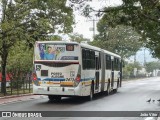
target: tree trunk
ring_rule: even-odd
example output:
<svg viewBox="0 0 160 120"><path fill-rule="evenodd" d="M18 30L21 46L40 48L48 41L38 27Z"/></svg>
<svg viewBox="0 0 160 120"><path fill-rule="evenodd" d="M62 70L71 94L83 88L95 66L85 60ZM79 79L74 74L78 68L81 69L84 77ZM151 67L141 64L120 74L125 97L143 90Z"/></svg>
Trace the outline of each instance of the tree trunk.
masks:
<svg viewBox="0 0 160 120"><path fill-rule="evenodd" d="M5 96L6 94L6 67L8 52L6 47L6 43L4 37L5 39L5 33L2 29L2 40L1 38L2 42L1 57L1 61L2 59L1 64L1 70L2 74L1 89L1 94L2 92ZM6 10L7 0L2 0L2 15L1 24L4 23L6 14Z"/></svg>
<svg viewBox="0 0 160 120"><path fill-rule="evenodd" d="M8 54L7 50L4 48L2 48L3 50L1 57L2 60L1 63L2 76L1 87L1 94L2 92L5 96L6 94L6 66Z"/></svg>

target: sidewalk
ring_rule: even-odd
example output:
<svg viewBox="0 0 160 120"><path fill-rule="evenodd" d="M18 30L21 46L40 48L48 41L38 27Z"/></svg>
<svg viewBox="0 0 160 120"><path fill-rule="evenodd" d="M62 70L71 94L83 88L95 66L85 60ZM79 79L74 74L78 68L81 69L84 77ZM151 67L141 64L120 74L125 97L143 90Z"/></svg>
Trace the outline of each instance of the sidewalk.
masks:
<svg viewBox="0 0 160 120"><path fill-rule="evenodd" d="M31 94L14 95L10 96L0 97L0 105L5 104L11 103L14 102L26 101L34 99L44 98L44 96L42 95L34 95L30 93Z"/></svg>
<svg viewBox="0 0 160 120"><path fill-rule="evenodd" d="M27 94L23 94L15 95L11 95L0 97L0 99L11 98L24 96L29 96L33 95L33 93L29 93Z"/></svg>

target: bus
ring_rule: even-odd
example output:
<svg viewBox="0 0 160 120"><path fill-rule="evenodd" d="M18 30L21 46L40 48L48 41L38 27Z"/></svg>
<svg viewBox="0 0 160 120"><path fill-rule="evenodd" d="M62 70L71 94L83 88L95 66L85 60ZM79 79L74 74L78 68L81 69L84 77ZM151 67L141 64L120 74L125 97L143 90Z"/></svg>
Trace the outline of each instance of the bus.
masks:
<svg viewBox="0 0 160 120"><path fill-rule="evenodd" d="M40 95L47 95L50 100L61 100L61 97L84 96L88 96L89 99L92 100L94 96L94 94L102 92L106 92L107 95L112 91L116 92L121 85L122 79L122 64L121 66L122 61L120 56L116 54L100 48L93 46L87 44L74 42L56 41L36 41L34 48L34 57L33 64L34 62L33 83L33 94Z"/></svg>

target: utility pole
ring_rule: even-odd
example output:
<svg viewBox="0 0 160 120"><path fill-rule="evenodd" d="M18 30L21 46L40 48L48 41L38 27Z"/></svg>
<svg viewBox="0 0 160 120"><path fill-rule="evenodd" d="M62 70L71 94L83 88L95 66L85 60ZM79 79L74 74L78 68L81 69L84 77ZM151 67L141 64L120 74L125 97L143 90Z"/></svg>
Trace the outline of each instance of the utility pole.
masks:
<svg viewBox="0 0 160 120"><path fill-rule="evenodd" d="M93 20L89 20L87 21L92 21L93 23L93 30L92 28L93 34L93 40L95 36L95 30L96 32L95 25L95 21L99 21L98 20L92 19Z"/></svg>
<svg viewBox="0 0 160 120"><path fill-rule="evenodd" d="M93 19L93 39L95 35L95 19Z"/></svg>

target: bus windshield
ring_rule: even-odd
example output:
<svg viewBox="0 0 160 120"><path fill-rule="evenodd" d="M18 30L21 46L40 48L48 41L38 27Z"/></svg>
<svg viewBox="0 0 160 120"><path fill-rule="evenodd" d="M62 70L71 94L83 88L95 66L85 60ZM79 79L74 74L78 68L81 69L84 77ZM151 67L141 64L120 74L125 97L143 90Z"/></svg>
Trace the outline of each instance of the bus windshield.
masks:
<svg viewBox="0 0 160 120"><path fill-rule="evenodd" d="M78 59L78 54L76 53L79 53L79 46L78 44L64 43L40 43L36 42L35 47L35 60L78 60L79 58Z"/></svg>

